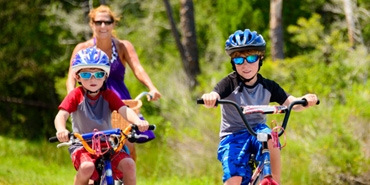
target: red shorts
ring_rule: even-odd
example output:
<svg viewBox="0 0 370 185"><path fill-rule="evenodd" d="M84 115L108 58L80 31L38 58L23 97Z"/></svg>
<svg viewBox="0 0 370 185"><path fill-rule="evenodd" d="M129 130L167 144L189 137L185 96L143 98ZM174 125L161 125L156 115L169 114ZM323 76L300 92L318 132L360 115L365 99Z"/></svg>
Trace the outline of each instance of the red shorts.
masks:
<svg viewBox="0 0 370 185"><path fill-rule="evenodd" d="M72 155L72 161L76 170L78 170L81 163L86 162L92 162L95 164L97 157L91 154L82 147L80 148L75 150ZM113 173L113 178L117 180L118 179L122 179L123 177L123 175L121 171L117 168L120 161L125 158L131 158L127 153L123 152L118 152L112 156L111 162ZM99 175L96 169L95 169L90 179L95 180L99 179Z"/></svg>

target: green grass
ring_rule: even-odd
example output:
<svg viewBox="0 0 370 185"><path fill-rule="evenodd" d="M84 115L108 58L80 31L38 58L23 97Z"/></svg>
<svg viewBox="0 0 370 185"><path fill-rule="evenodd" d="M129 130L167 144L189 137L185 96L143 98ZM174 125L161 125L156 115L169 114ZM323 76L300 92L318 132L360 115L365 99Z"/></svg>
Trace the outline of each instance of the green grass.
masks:
<svg viewBox="0 0 370 185"><path fill-rule="evenodd" d="M13 185L19 184L30 185L36 184L41 185L46 184L50 185L67 184L71 184L73 181L74 170L70 161L69 160L69 156L67 151L63 149L59 150L53 144L47 145L47 143L39 144L41 143L33 143L22 140L14 140L2 137L0 137L0 157L2 162L0 164L0 184Z"/></svg>
<svg viewBox="0 0 370 185"><path fill-rule="evenodd" d="M75 174L75 170L72 165L68 152L66 148L57 148L55 144L51 144L47 142L41 142L35 143L22 140L16 140L0 137L0 157L1 161L0 166L0 185L45 185L58 185L73 184L73 179ZM206 175L204 177L190 178L188 176L184 176L181 172L168 170L172 167L168 162L161 165L160 163L169 158L167 152L160 152L160 149L152 148L150 152L148 152L151 144L148 144L137 146L138 153L141 153L141 158L139 157L137 165L138 170L137 179L139 185L183 185L214 184L214 177Z"/></svg>

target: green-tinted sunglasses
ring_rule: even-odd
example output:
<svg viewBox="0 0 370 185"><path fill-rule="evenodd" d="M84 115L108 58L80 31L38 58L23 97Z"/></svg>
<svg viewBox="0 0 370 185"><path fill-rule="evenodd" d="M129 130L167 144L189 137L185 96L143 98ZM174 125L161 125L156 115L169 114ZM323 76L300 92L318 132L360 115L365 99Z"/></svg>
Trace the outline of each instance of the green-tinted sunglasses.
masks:
<svg viewBox="0 0 370 185"><path fill-rule="evenodd" d="M80 72L78 75L83 79L90 79L93 75L96 79L100 79L104 77L106 73L107 72L101 71L97 71L99 72Z"/></svg>

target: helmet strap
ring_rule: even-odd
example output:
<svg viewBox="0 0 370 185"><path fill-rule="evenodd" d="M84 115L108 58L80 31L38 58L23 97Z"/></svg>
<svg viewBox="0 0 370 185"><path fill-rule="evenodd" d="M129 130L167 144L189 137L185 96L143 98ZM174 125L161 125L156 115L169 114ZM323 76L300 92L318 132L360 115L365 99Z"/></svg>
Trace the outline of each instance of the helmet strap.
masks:
<svg viewBox="0 0 370 185"><path fill-rule="evenodd" d="M95 90L94 92L86 89L87 93L90 94L98 93L100 90L99 88L96 92Z"/></svg>
<svg viewBox="0 0 370 185"><path fill-rule="evenodd" d="M98 92L102 90L106 90L107 88L106 82L105 80L101 88L96 91L91 91L85 88L87 93L90 94L98 93Z"/></svg>
<svg viewBox="0 0 370 185"><path fill-rule="evenodd" d="M249 82L254 78L255 78L258 72L251 78L247 79L243 77L236 72L238 77L242 80L239 82L239 88L238 92L242 92L243 91L243 87L245 83Z"/></svg>

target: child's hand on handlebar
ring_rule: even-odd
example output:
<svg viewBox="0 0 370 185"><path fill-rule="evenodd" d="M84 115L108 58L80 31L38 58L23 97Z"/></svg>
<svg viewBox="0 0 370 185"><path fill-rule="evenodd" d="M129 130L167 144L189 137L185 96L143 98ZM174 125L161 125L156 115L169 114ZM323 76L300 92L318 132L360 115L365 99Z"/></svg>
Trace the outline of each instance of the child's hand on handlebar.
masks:
<svg viewBox="0 0 370 185"><path fill-rule="evenodd" d="M148 121L144 120L138 120L140 121L136 121L135 124L135 126L136 124L140 132L144 132L144 131L148 130L149 126L149 125Z"/></svg>
<svg viewBox="0 0 370 185"><path fill-rule="evenodd" d="M220 98L219 94L215 92L210 92L212 93L204 94L203 93L202 98L204 102L204 106L208 108L216 107L216 103L219 98Z"/></svg>
<svg viewBox="0 0 370 185"><path fill-rule="evenodd" d="M56 135L60 143L61 142L68 142L69 140L69 136L68 138L69 131L65 129L64 130L58 131L57 131Z"/></svg>
<svg viewBox="0 0 370 185"><path fill-rule="evenodd" d="M318 99L318 98L316 94L307 94L302 97L303 98L307 100L307 105L304 107L310 107L316 105L317 105Z"/></svg>

